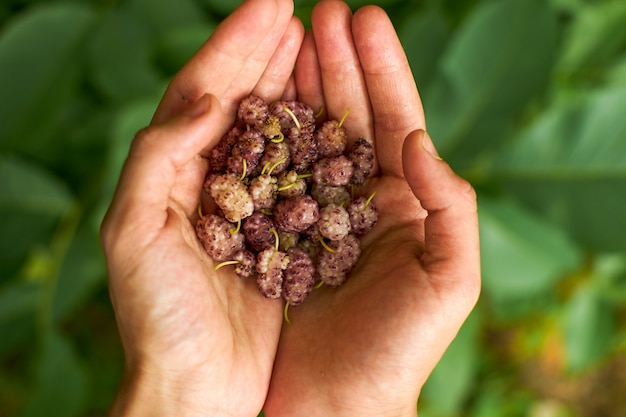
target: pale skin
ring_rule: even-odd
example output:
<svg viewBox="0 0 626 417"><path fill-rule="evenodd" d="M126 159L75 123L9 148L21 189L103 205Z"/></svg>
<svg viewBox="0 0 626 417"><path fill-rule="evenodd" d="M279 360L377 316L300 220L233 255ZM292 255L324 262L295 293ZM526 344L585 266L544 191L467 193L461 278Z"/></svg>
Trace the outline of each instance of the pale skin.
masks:
<svg viewBox="0 0 626 417"><path fill-rule="evenodd" d="M475 191L439 158L425 129L423 110L406 58L389 19L380 8L369 6L352 13L344 3L336 0L322 0L312 12L313 31L307 34L293 14L291 0L249 0L233 13L172 81L150 125L135 138L115 196L102 227L102 240L110 275L110 292L126 356L125 375L110 416L176 415L256 416L263 407L266 416L414 416L421 387L475 304L481 287ZM323 105L329 117L340 118L348 106L351 113L344 123L354 139L360 134L375 141L376 168L363 193L377 191L375 202L380 209L380 222L363 240L363 257L343 287L317 289L305 303L289 310L291 325L284 324L282 301L264 299L257 291L255 282L238 279L229 266L214 272L214 264L195 239L193 227L207 163L201 156L214 146L232 122L238 100L252 92L270 101L282 98L302 100L317 110Z"/></svg>

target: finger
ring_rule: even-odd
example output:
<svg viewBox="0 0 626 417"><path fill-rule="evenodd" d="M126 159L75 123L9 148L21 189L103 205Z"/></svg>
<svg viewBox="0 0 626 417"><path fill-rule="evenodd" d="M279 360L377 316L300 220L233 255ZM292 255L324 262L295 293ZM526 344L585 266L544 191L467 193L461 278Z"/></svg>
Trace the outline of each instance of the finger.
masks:
<svg viewBox="0 0 626 417"><path fill-rule="evenodd" d="M439 278L439 284L457 290L469 292L477 297L480 279L480 266L476 196L474 191L469 183L455 174L446 162L439 158L427 133L421 129L408 135L403 146L404 173L409 186L428 214L425 223L425 251L420 260L426 270Z"/></svg>
<svg viewBox="0 0 626 417"><path fill-rule="evenodd" d="M239 100L255 87L284 34L293 14L293 2L289 0L250 0L245 2L220 24L211 37L176 75L170 84L154 116L154 122L159 123L177 114L206 93L213 94L219 99L226 114L233 113Z"/></svg>
<svg viewBox="0 0 626 417"><path fill-rule="evenodd" d="M358 10L355 14L352 23L354 40L360 61L373 114L376 149L378 161L383 173L400 176L403 174L402 165L402 147L405 139L410 132L419 129L425 129L425 124L422 105L408 61L391 21L381 8L374 6L368 6Z"/></svg>
<svg viewBox="0 0 626 417"><path fill-rule="evenodd" d="M215 144L224 130L225 119L218 100L213 96L206 95L199 100L183 114L163 125L153 125L139 132L133 141L129 155L125 163L114 198L103 225L103 235L112 232L115 240L123 233L141 237L149 241L166 224L168 208L172 204L177 204L186 211L192 210L197 201L206 170L206 162L198 155L207 144ZM193 177L193 184L186 184L189 192L181 198L183 192L178 188L186 182L180 180L180 175Z"/></svg>
<svg viewBox="0 0 626 417"><path fill-rule="evenodd" d="M252 93L270 102L280 99L287 86L292 75L298 53L300 49L304 35L304 28L299 19L293 17L273 56L272 56Z"/></svg>
<svg viewBox="0 0 626 417"><path fill-rule="evenodd" d="M361 135L372 140L373 132L371 128L372 122L370 106L364 79L357 52L353 41L351 25L352 15L350 9L343 1L329 0L318 3L312 13L312 29L316 45L328 118L340 120L348 108L350 113L344 124L351 142Z"/></svg>
<svg viewBox="0 0 626 417"><path fill-rule="evenodd" d="M305 35L296 63L295 70L295 79L297 90L297 99L307 104L317 111L325 106L321 75L315 42L312 32L308 31Z"/></svg>

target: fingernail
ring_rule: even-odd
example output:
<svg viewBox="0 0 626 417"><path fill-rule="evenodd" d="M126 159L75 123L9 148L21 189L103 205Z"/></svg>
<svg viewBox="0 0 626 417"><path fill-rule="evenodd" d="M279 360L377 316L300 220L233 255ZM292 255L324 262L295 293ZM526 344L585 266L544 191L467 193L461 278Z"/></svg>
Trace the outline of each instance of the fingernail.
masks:
<svg viewBox="0 0 626 417"><path fill-rule="evenodd" d="M419 139L422 147L430 156L437 160L442 160L433 144L432 140L426 131L422 130L423 133Z"/></svg>
<svg viewBox="0 0 626 417"><path fill-rule="evenodd" d="M211 98L209 94L205 94L197 100L188 108L182 113L190 117L195 118L199 117L206 113L209 109L211 104Z"/></svg>

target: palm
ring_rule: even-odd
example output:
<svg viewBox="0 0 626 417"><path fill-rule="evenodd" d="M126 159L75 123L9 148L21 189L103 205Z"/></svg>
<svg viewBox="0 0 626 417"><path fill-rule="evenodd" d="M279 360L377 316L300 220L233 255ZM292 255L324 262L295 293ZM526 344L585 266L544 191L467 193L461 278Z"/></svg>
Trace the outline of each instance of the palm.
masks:
<svg viewBox="0 0 626 417"><path fill-rule="evenodd" d="M256 415L264 402L280 329L281 311L280 306L258 297L258 292L252 282L246 282L213 270L213 262L198 243L194 230L196 203L204 176L203 163L195 158L173 168L175 184L185 183L186 187L173 188L167 202L166 217L162 219L162 213L149 211L135 219L131 210L127 221L135 224L120 227L121 231L115 237L121 246L129 237L134 239L133 246L110 251L115 261L111 267L111 294L129 364L147 369L159 369L164 375L176 378L182 376L190 380L219 380L219 385L210 388L218 398L229 398L229 409L240 415ZM163 221L163 228L155 226Z"/></svg>
<svg viewBox="0 0 626 417"><path fill-rule="evenodd" d="M315 291L304 304L290 309L289 314L292 324L283 327L272 384L274 394L282 398L284 386L293 391L308 391L313 387L321 387L317 394L341 409L343 399L360 398L364 401L380 401L375 406L385 409L396 406L408 395L416 401L420 384L430 371L430 367L439 357L424 357L437 342L429 339L435 326L442 326L445 319L437 312L444 311L438 302L437 289L429 280L418 259L423 247L419 242L423 232L423 217L420 209L412 220L405 215L414 205L413 195L398 196L398 179L389 178L375 181L378 192L376 198L381 211L379 224L363 239L361 259L344 285L336 289L323 287ZM390 387L404 387L406 391L399 391ZM386 206L401 208L387 210Z"/></svg>
<svg viewBox="0 0 626 417"><path fill-rule="evenodd" d="M159 346L161 354L155 359L165 364L172 363L189 375L203 375L221 381L212 394L229 399L229 409L237 415L255 415L264 402L280 329L281 307L260 298L254 285L231 276L221 276L224 272L215 273L212 268L213 263L198 245L188 219L181 219L182 229L169 231L154 249L158 279L166 288L160 288L160 294L167 294L169 300L154 306L153 312L168 317L155 317L155 327L146 332L154 346ZM171 263L163 262L158 259L171 259Z"/></svg>

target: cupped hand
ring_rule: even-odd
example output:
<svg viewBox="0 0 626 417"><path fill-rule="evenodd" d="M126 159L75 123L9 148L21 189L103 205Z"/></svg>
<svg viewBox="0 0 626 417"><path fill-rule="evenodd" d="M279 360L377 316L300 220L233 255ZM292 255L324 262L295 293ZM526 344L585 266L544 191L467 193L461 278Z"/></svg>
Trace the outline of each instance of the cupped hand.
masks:
<svg viewBox="0 0 626 417"><path fill-rule="evenodd" d="M126 357L124 382L114 403L112 415L185 415L256 416L263 405L268 387L282 320L280 304L260 298L254 283L242 281L213 270L214 263L198 244L194 231L198 202L208 165L200 155L215 145L234 119L237 101L251 92L273 101L279 99L289 84L304 32L301 23L292 17L293 5L290 0L249 0L224 21L186 66L174 77L155 114L151 125L139 133L134 140L113 201L102 225L102 241L109 270L110 292Z"/></svg>
<svg viewBox="0 0 626 417"><path fill-rule="evenodd" d="M301 305L288 310L292 324L283 326L268 398L264 409L267 416L415 416L420 389L476 302L480 286L479 248L475 192L468 183L454 174L448 165L439 158L425 129L422 105L407 61L390 20L380 8L370 6L362 8L353 15L344 3L336 0L319 2L312 14L312 33L306 36L296 66L295 78L298 98L316 108L324 106L330 118L339 118L348 107L351 111L344 124L354 139L360 135L374 140L377 168L362 192L365 196L376 191L375 202L379 210L379 223L362 241L362 256L347 282L338 288L320 288Z"/></svg>

